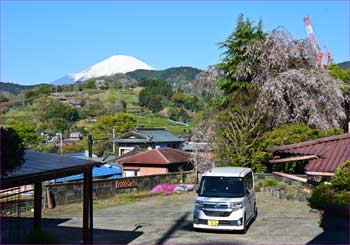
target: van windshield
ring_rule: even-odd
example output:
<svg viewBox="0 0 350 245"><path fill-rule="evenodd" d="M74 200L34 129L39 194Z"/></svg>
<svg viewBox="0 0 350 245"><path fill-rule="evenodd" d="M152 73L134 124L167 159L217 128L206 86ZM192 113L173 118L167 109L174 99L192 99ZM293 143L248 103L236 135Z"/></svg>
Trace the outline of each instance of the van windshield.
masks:
<svg viewBox="0 0 350 245"><path fill-rule="evenodd" d="M225 177L207 176L203 176L200 185L198 194L199 196L210 197L243 197L244 195L244 190L243 179L238 177Z"/></svg>

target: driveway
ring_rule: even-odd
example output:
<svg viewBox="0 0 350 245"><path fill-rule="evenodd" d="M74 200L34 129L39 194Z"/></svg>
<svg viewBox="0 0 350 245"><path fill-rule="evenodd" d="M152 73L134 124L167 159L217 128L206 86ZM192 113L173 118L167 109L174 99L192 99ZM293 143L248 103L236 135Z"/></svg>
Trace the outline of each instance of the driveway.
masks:
<svg viewBox="0 0 350 245"><path fill-rule="evenodd" d="M307 204L296 201L282 201L265 193L257 193L257 204L259 212L257 220L251 224L247 233L243 235L238 233L210 231L196 232L192 230L193 205L196 193L190 192L179 195L159 196L121 206L97 210L94 213L94 237L95 243L134 244L185 244L198 243L202 244L225 243L291 244L322 243L337 243L345 240L335 240L340 236L344 237L344 234L338 234L336 230L330 234L325 234L319 226L319 214L311 212ZM46 228L59 234L62 243L80 243L82 220L80 213L75 217L57 217L57 219L48 219L43 222L48 224Z"/></svg>

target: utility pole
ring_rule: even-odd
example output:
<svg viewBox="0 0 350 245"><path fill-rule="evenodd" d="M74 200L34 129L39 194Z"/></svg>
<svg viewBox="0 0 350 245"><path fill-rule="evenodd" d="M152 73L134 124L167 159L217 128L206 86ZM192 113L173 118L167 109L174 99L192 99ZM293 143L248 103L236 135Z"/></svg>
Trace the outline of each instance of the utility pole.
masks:
<svg viewBox="0 0 350 245"><path fill-rule="evenodd" d="M55 133L57 134L55 135L60 137L60 154L62 155L63 142L62 137L62 133Z"/></svg>
<svg viewBox="0 0 350 245"><path fill-rule="evenodd" d="M113 149L113 153L115 153L115 144L114 140L115 136L115 128L113 128L112 135Z"/></svg>
<svg viewBox="0 0 350 245"><path fill-rule="evenodd" d="M92 158L92 150L93 140L91 135L88 135L88 150L89 158Z"/></svg>

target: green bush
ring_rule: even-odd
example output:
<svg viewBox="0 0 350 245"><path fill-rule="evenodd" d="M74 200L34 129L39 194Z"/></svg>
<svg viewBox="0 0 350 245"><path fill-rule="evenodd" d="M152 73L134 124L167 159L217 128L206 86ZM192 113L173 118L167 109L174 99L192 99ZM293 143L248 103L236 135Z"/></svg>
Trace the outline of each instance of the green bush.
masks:
<svg viewBox="0 0 350 245"><path fill-rule="evenodd" d="M270 179L266 179L261 181L258 183L261 187L271 187L278 186L278 182L279 183L277 180Z"/></svg>
<svg viewBox="0 0 350 245"><path fill-rule="evenodd" d="M255 185L255 191L260 192L261 190L261 188L266 187L274 187L279 185L279 182L276 180L269 179L265 179L260 181Z"/></svg>
<svg viewBox="0 0 350 245"><path fill-rule="evenodd" d="M333 203L334 198L334 194L335 194L330 184L322 183L314 189L312 194L310 198L308 199L310 207L314 209L322 210L327 206Z"/></svg>
<svg viewBox="0 0 350 245"><path fill-rule="evenodd" d="M336 193L334 196L334 203L336 203L338 205L349 205L350 203L350 192L348 191L343 190L343 191L339 192L341 193Z"/></svg>
<svg viewBox="0 0 350 245"><path fill-rule="evenodd" d="M350 205L350 162L346 160L341 166L337 168L333 177L330 184L322 183L314 189L312 194L310 198L308 199L310 207L315 209L324 210L327 206L340 205Z"/></svg>
<svg viewBox="0 0 350 245"><path fill-rule="evenodd" d="M333 188L339 191L343 190L350 191L350 161L346 161L336 170L333 178L332 179L332 184Z"/></svg>

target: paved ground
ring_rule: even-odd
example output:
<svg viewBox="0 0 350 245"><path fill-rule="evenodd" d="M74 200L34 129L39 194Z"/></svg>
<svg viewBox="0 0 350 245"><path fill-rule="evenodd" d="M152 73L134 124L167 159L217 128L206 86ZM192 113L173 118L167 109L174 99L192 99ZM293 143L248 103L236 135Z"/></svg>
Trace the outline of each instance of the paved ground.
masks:
<svg viewBox="0 0 350 245"><path fill-rule="evenodd" d="M94 238L96 243L133 244L160 244L219 243L237 243L280 244L332 243L344 243L344 235L334 231L328 235L319 226L319 214L310 212L307 204L296 201L282 201L265 193L257 193L257 204L259 211L258 218L249 228L247 234L242 234L231 232L214 232L210 231L196 232L192 230L193 204L195 197L195 192L178 195L154 197L130 204L94 211ZM71 243L76 243L80 242L82 222L80 213L75 217L61 217L45 220L46 228L59 234L62 242Z"/></svg>

